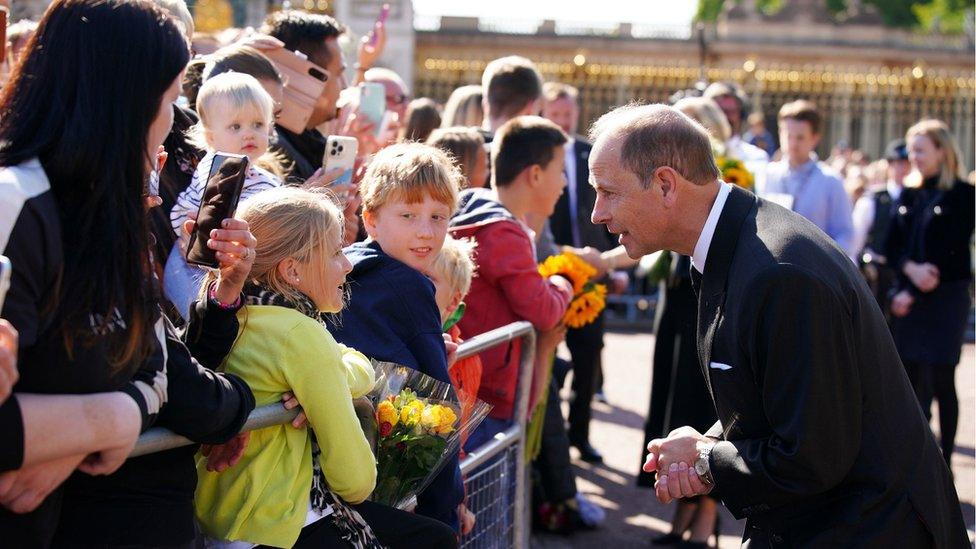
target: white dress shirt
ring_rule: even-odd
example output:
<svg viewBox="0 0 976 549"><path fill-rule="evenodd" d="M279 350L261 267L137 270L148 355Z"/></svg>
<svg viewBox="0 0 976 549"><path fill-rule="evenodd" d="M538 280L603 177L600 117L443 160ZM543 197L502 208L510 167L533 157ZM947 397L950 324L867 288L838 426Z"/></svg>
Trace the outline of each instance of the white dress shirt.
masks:
<svg viewBox="0 0 976 549"><path fill-rule="evenodd" d="M692 258L692 267L704 274L708 252L712 240L721 214L731 189L731 185L727 183L722 182L717 195L696 244Z"/></svg>
<svg viewBox="0 0 976 549"><path fill-rule="evenodd" d="M569 214L569 218L574 246L578 247L582 245L578 222L578 200L577 177L577 169L575 151L575 138L570 138L568 142L564 145L565 163L565 172L567 183L566 189L568 202Z"/></svg>

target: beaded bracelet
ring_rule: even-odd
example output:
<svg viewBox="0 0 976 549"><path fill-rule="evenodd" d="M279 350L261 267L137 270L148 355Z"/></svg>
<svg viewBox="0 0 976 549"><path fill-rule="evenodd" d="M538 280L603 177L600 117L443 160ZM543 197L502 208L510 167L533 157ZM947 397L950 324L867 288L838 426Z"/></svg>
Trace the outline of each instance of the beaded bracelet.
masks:
<svg viewBox="0 0 976 549"><path fill-rule="evenodd" d="M216 282L212 282L209 288L208 293L209 301L221 309L228 310L235 309L239 307L241 303L241 297L239 294L235 301L230 304L224 304L220 302L216 295Z"/></svg>

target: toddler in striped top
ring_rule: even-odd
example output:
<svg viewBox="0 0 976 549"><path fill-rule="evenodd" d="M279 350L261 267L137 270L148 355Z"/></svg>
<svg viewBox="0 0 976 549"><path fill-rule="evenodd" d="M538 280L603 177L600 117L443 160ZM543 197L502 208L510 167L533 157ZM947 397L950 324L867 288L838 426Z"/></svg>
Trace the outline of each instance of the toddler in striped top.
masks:
<svg viewBox="0 0 976 549"><path fill-rule="evenodd" d="M217 75L206 80L200 89L197 99L199 122L189 130L189 141L208 152L198 165L189 186L179 196L170 214L171 225L179 238L169 256L163 278L165 294L185 320L189 319L189 307L199 294L205 271L200 267L186 264L183 248L185 244L183 227L190 215L198 210L216 152L246 155L250 162L240 198L241 202L261 191L282 185L281 179L261 165L266 163L270 138L273 129L274 109L272 98L255 78L246 74L230 72Z"/></svg>

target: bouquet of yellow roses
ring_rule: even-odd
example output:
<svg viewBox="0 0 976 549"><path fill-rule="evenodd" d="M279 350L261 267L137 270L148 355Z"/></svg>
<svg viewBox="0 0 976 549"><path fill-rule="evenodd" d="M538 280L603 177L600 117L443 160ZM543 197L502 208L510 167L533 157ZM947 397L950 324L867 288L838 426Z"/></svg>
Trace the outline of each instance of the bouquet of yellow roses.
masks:
<svg viewBox="0 0 976 549"><path fill-rule="evenodd" d="M469 433L486 417L491 406L481 401L476 402L470 415L462 423L458 396L450 383L441 382L427 375L402 365L374 362L377 381L368 397L375 406L374 429L365 429L375 451L377 462L377 483L370 500L382 504L399 507L405 506L432 481L451 456L457 456L461 443L461 435Z"/></svg>
<svg viewBox="0 0 976 549"><path fill-rule="evenodd" d="M564 316L564 323L571 328L579 328L593 322L605 307L606 303L607 287L603 284L598 284L591 281L598 271L576 255L568 251L560 254L548 257L539 267L539 273L545 278L555 275L561 275L573 284L574 296Z"/></svg>

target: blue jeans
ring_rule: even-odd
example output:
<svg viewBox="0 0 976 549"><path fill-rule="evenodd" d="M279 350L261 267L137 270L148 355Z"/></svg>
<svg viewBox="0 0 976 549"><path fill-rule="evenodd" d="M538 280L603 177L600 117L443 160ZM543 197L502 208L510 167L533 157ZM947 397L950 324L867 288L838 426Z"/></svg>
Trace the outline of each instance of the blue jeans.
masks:
<svg viewBox="0 0 976 549"><path fill-rule="evenodd" d="M206 273L204 269L187 263L177 242L170 253L165 266L163 278L163 290L166 297L172 303L184 320L189 320L189 310L192 303L198 299L200 290Z"/></svg>

